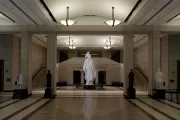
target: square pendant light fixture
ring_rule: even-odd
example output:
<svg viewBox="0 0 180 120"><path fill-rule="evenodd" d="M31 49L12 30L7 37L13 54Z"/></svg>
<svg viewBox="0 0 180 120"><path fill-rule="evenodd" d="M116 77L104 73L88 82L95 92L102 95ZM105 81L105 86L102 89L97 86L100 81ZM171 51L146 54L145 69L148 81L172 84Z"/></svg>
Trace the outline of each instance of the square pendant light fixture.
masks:
<svg viewBox="0 0 180 120"><path fill-rule="evenodd" d="M76 22L74 20L70 20L69 17L69 7L67 7L67 16L65 20L61 20L60 23L65 26L71 26L75 24Z"/></svg>
<svg viewBox="0 0 180 120"><path fill-rule="evenodd" d="M109 26L113 27L118 25L122 22L119 20L114 19L114 7L112 7L112 19L105 22L103 22Z"/></svg>

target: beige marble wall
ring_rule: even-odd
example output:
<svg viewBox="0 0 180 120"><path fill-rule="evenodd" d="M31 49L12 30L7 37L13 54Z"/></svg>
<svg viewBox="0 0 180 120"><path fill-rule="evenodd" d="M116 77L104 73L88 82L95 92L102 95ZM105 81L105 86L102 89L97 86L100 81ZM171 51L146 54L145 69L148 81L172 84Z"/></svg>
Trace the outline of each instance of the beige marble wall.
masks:
<svg viewBox="0 0 180 120"><path fill-rule="evenodd" d="M17 79L18 72L20 71L20 53L21 45L20 47L21 43L20 38L16 36L13 36L13 47L12 60L13 58L12 63L12 83L14 87L15 83L15 82Z"/></svg>
<svg viewBox="0 0 180 120"><path fill-rule="evenodd" d="M107 50L103 50L105 51L102 51L102 57L105 57L111 59L111 51Z"/></svg>
<svg viewBox="0 0 180 120"><path fill-rule="evenodd" d="M168 50L168 36L164 36L166 37L161 38L161 70L163 75L162 78L165 83L166 81L166 87L168 87L168 53L169 55Z"/></svg>
<svg viewBox="0 0 180 120"><path fill-rule="evenodd" d="M69 50L68 53L68 59L75 57L77 57L77 53L76 50Z"/></svg>
<svg viewBox="0 0 180 120"><path fill-rule="evenodd" d="M169 73L168 75L169 79L169 83L168 88L172 89L176 89L177 87L177 60L180 60L180 35L170 35L168 39L169 46L168 53L169 51L168 63L169 63L168 67L169 67L168 69ZM173 79L174 81L175 82L170 82L170 79Z"/></svg>
<svg viewBox="0 0 180 120"><path fill-rule="evenodd" d="M145 44L140 47L134 50L134 68L136 65L137 64L143 69L146 74L148 74L148 44Z"/></svg>
<svg viewBox="0 0 180 120"><path fill-rule="evenodd" d="M34 43L32 43L32 66L33 64L32 68L32 72L33 72L41 66L39 65L43 65L41 64L46 65L46 49L45 48Z"/></svg>

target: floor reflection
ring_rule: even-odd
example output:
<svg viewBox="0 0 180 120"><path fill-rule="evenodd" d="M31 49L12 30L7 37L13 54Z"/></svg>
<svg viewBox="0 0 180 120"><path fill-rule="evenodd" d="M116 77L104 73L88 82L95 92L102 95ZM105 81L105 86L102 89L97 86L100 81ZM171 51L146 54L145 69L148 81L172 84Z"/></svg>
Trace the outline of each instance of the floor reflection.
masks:
<svg viewBox="0 0 180 120"><path fill-rule="evenodd" d="M95 112L96 106L96 99L89 96L88 98L88 93L86 93L86 97L84 99L83 111L85 120L91 120Z"/></svg>

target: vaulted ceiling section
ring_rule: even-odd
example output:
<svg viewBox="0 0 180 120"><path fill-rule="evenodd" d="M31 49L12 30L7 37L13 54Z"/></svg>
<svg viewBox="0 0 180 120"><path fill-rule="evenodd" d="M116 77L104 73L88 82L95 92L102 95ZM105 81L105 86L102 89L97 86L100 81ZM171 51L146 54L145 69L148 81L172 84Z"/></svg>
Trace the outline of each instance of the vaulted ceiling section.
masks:
<svg viewBox="0 0 180 120"><path fill-rule="evenodd" d="M125 25L154 25L152 26L161 25L180 25L180 0L0 0L0 25L61 25L59 21L66 18L66 7L70 7L69 11L70 17L78 23L74 25L106 25L103 23L107 20L111 19L112 15L112 7L115 7L115 18L121 21ZM144 43L148 40L146 35L135 35L135 44ZM37 39L39 39L46 43L46 37L41 35L35 35ZM82 39L82 35L78 39ZM63 35L58 39L62 38L63 39ZM65 38L69 36L64 36ZM92 38L86 38L91 39Z"/></svg>

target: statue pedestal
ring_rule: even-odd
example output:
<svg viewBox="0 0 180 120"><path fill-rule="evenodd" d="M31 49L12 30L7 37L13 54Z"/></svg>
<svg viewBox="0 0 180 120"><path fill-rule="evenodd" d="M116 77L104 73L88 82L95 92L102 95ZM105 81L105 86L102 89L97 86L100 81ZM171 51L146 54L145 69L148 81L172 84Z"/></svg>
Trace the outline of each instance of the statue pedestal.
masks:
<svg viewBox="0 0 180 120"><path fill-rule="evenodd" d="M54 96L52 94L52 88L51 87L47 87L45 90L44 98L53 98Z"/></svg>
<svg viewBox="0 0 180 120"><path fill-rule="evenodd" d="M28 90L26 89L15 89L13 95L13 99L24 99L28 97Z"/></svg>
<svg viewBox="0 0 180 120"><path fill-rule="evenodd" d="M153 89L153 93L154 92L152 96L151 97L155 99L165 99L165 89Z"/></svg>
<svg viewBox="0 0 180 120"><path fill-rule="evenodd" d="M129 95L125 95L125 98L130 99L135 99L136 97L136 90L133 88L127 88L127 94Z"/></svg>
<svg viewBox="0 0 180 120"><path fill-rule="evenodd" d="M96 89L95 85L84 85L84 89L88 89L93 90L91 89Z"/></svg>

